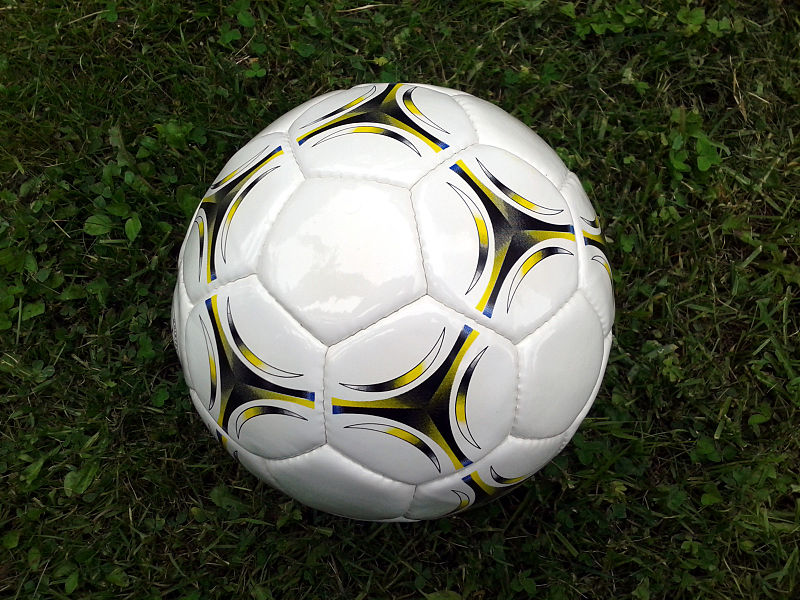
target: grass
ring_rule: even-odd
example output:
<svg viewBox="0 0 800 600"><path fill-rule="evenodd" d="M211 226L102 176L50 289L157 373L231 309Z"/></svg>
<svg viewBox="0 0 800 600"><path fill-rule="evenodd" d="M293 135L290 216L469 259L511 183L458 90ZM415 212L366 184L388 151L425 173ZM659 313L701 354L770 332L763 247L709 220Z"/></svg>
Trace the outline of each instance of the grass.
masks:
<svg viewBox="0 0 800 600"><path fill-rule="evenodd" d="M439 600L513 598L776 599L800 596L800 298L800 59L800 9L792 2L765 0L687 2L638 0L362 3L284 0L223 3L97 2L6 2L0 6L0 400L0 597L21 599L404 598ZM449 520L408 525L354 523L306 509L256 481L208 439L191 408L169 337L168 319L177 252L189 213L227 157L267 123L310 96L362 82L396 79L444 84L492 100L536 129L583 179L605 221L615 270L618 317L606 381L589 417L567 450L522 489L488 506Z"/></svg>

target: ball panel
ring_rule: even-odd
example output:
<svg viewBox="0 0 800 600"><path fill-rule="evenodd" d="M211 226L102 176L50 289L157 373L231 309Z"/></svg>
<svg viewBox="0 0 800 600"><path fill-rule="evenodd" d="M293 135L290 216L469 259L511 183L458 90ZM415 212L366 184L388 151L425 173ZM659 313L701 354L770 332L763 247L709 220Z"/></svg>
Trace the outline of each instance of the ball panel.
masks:
<svg viewBox="0 0 800 600"><path fill-rule="evenodd" d="M234 441L229 441L228 446L235 449L236 455L236 459L253 475L273 488L283 491L277 481L269 470L269 461L261 456L255 454L237 445Z"/></svg>
<svg viewBox="0 0 800 600"><path fill-rule="evenodd" d="M600 375L604 359L604 335L597 315L581 293L577 292L563 308L544 325L517 345L520 363L520 380L518 405L512 435L524 438L549 438L564 432L584 408Z"/></svg>
<svg viewBox="0 0 800 600"><path fill-rule="evenodd" d="M341 176L361 178L408 186L447 156L474 142L475 136L467 117L458 105L447 95L411 84L380 84L360 85L338 93L313 106L297 119L288 132L296 147L296 156L306 176Z"/></svg>
<svg viewBox="0 0 800 600"><path fill-rule="evenodd" d="M579 245L581 264L579 282L579 286L600 317L604 333L611 331L615 312L611 271L607 255L607 246L601 230L598 216L582 186L575 175L570 173L563 187L563 194L575 217L577 230L581 231L583 243Z"/></svg>
<svg viewBox="0 0 800 600"><path fill-rule="evenodd" d="M499 446L492 453L487 459L496 473L502 474L504 478L519 481L529 478L549 463L560 451L563 447L563 439L566 434L561 434L551 438L539 439L526 439L510 436Z"/></svg>
<svg viewBox="0 0 800 600"><path fill-rule="evenodd" d="M218 389L218 375L216 363L216 346L212 335L213 331L203 305L201 301L191 309L186 318L184 327L186 362L184 369L187 378L193 391L198 397L200 403L206 411L217 401Z"/></svg>
<svg viewBox="0 0 800 600"><path fill-rule="evenodd" d="M515 489L556 454L559 442L559 438L549 440L525 441L510 437L485 457L461 472L421 484L417 488L411 505L404 516L414 519L432 519L451 515L473 507L482 505Z"/></svg>
<svg viewBox="0 0 800 600"><path fill-rule="evenodd" d="M280 209L303 179L290 153L286 149L286 137L275 134L254 140L234 156L208 191L202 201L184 242L182 269L188 295L196 302L217 286L246 276L255 272L257 259L265 234Z"/></svg>
<svg viewBox="0 0 800 600"><path fill-rule="evenodd" d="M462 479L466 475L451 475L444 478L440 478L417 486L412 503L404 516L416 520L427 520L450 516L470 507L475 502L475 495L466 482Z"/></svg>
<svg viewBox="0 0 800 600"><path fill-rule="evenodd" d="M605 371L609 358L611 345L613 338L610 332L606 336L603 343L603 359L600 371L598 375L597 380L585 405L581 411L573 422L564 433L559 436L560 441L558 453L569 443L569 442L577 431L593 405L602 383Z"/></svg>
<svg viewBox="0 0 800 600"><path fill-rule="evenodd" d="M326 344L336 343L424 294L425 282L416 230L408 192L398 187L360 180L332 179L310 179L301 186L279 216L269 234L258 270L266 287L309 331Z"/></svg>
<svg viewBox="0 0 800 600"><path fill-rule="evenodd" d="M188 386L192 386L191 376L188 367L186 348L185 327L188 316L192 308L192 304L189 300L182 282L182 275L179 271L174 291L171 312L171 330L173 342L181 365L184 376Z"/></svg>
<svg viewBox="0 0 800 600"><path fill-rule="evenodd" d="M518 156L533 166L545 176L557 187L561 185L568 170L552 148L526 125L495 105L467 94L453 96L453 100L461 106L470 118L473 127L477 133L478 143L500 147Z"/></svg>
<svg viewBox="0 0 800 600"><path fill-rule="evenodd" d="M273 148L280 145L286 151L288 139L285 134L278 133L270 136L267 140L265 135L260 134L251 139L228 159L207 190L205 196L209 196L219 187L221 182L226 179L230 180L234 174L243 172L260 163L263 159L265 148Z"/></svg>
<svg viewBox="0 0 800 600"><path fill-rule="evenodd" d="M421 180L411 191L417 220L430 294L444 303L497 330L514 341L518 341L548 319L572 295L578 284L577 247L572 216L561 194L541 173L514 155L491 146L473 146L453 157Z"/></svg>
<svg viewBox="0 0 800 600"><path fill-rule="evenodd" d="M230 413L230 435L250 451L267 458L283 458L299 454L324 443L324 420L322 408L322 383L326 348L298 324L266 291L256 278L247 278L230 287L226 303L229 329L238 352L250 368L245 374L254 397ZM259 379L252 379L251 371Z"/></svg>
<svg viewBox="0 0 800 600"><path fill-rule="evenodd" d="M206 404L198 394L195 389L189 388L190 398L195 409L203 424L210 435L215 436L217 430L217 426L215 421L206 408Z"/></svg>
<svg viewBox="0 0 800 600"><path fill-rule="evenodd" d="M323 444L325 439L322 406L322 382L325 348L300 327L263 289L255 278L251 277L226 286L195 307L189 315L187 341L189 363L195 390L203 407L226 435L253 453L270 458L294 456Z"/></svg>
<svg viewBox="0 0 800 600"><path fill-rule="evenodd" d="M596 311L602 323L604 333L607 334L611 332L615 316L615 308L612 284L607 260L602 254L594 252L586 269L585 281L581 286L581 290Z"/></svg>
<svg viewBox="0 0 800 600"><path fill-rule="evenodd" d="M561 192L575 214L579 216L585 223L592 223L598 216L592 204L578 178L574 173L569 172L561 188Z"/></svg>
<svg viewBox="0 0 800 600"><path fill-rule="evenodd" d="M197 412L209 433L235 460L239 462L251 473L271 486L279 489L277 482L267 468L267 461L243 448L227 436L205 409L196 393L190 389L190 397Z"/></svg>
<svg viewBox="0 0 800 600"><path fill-rule="evenodd" d="M516 397L517 375L516 355L513 346L499 335L426 297L404 308L330 349L326 361L325 379L327 440L330 444L359 463L399 481L418 483L467 467L495 447L510 431Z"/></svg>
<svg viewBox="0 0 800 600"><path fill-rule="evenodd" d="M462 91L450 88L429 84L416 83L412 85L419 87L424 88L440 93L444 94L450 97L460 95L465 95L466 93Z"/></svg>
<svg viewBox="0 0 800 600"><path fill-rule="evenodd" d="M190 398L202 422L210 436L221 445L224 450L232 457L238 461L238 445L234 444L228 445L229 439L225 433L217 424L208 412L203 406L202 402L194 390L190 388Z"/></svg>
<svg viewBox="0 0 800 600"><path fill-rule="evenodd" d="M323 446L300 456L278 461L268 461L269 468L282 489L299 501L311 507L338 515L361 520L381 520L394 519L403 515L410 503L414 492L414 486L394 481L365 468L342 455L329 446Z"/></svg>
<svg viewBox="0 0 800 600"><path fill-rule="evenodd" d="M255 139L271 133L288 133L289 129L296 119L315 105L326 99L339 93L338 91L331 91L311 99L285 113L274 121L255 136Z"/></svg>
<svg viewBox="0 0 800 600"><path fill-rule="evenodd" d="M202 279L203 269L203 255L206 250L205 235L205 224L202 218L198 207L183 241L180 253L181 257L178 264L180 275L184 283L187 295L193 303L199 301L208 290Z"/></svg>

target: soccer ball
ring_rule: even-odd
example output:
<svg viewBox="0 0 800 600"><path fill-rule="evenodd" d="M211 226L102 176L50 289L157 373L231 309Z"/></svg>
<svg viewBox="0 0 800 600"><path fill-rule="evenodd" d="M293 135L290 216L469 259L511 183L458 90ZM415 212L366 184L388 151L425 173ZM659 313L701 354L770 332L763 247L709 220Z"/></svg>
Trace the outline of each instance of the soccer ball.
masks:
<svg viewBox="0 0 800 600"><path fill-rule="evenodd" d="M472 95L431 85L381 83L328 93L293 109L258 134L229 160L198 206L182 245L172 312L173 337L194 406L208 428L230 454L256 476L307 505L342 516L366 520L402 521L438 518L479 505L519 485L559 453L576 431L598 391L609 353L614 312L611 277L597 216L578 179L540 137L501 109Z"/></svg>

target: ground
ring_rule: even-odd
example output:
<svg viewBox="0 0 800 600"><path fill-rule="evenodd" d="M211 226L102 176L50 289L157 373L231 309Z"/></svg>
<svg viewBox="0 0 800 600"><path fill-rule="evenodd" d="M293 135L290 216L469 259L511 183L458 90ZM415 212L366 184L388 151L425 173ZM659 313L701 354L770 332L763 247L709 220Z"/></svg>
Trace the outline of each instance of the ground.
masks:
<svg viewBox="0 0 800 600"><path fill-rule="evenodd" d="M800 476L798 416L800 405L800 177L800 9L790 1L543 1L360 3L283 1L215 3L137 1L64 3L4 1L0 7L0 402L4 416L0 442L0 596L7 598L175 599L238 598L426 598L433 600L516 598L754 598L792 598L800 595ZM179 246L189 215L228 156L270 121L312 95L373 80L419 81L454 87L495 102L535 129L581 177L606 225L618 310L610 364L595 406L568 449L526 485L495 503L451 519L411 525L355 523L315 512L260 484L207 438L191 407L169 336L168 320Z"/></svg>

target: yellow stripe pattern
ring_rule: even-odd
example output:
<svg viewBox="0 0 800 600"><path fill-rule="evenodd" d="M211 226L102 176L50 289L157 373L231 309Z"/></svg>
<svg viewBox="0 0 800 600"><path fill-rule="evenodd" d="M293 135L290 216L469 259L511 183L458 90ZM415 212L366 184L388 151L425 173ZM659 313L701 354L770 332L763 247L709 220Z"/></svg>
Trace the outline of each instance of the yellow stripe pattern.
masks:
<svg viewBox="0 0 800 600"><path fill-rule="evenodd" d="M420 130L401 121L388 112L394 106L398 106L397 94L403 84L395 84L382 99L379 107L372 106L368 108L357 109L353 111L349 110L366 99L365 94L332 112L346 111L333 119L327 120L296 138L297 143L302 145L307 140L323 130L327 130L338 124L350 122L363 115L369 115L375 110L372 121L394 127L412 135L422 141L436 152L442 151L442 147L434 142ZM391 131L376 125L359 125L348 131L352 133L391 133ZM408 97L403 103L410 112L425 120L424 116Z"/></svg>
<svg viewBox="0 0 800 600"><path fill-rule="evenodd" d="M459 350L441 384L435 393L434 398L440 397L443 395L449 395L455 379L456 372L464 356L479 334L476 330L472 330ZM462 469L464 465L452 450L439 431L434 427L432 432L427 432L430 436L445 452L456 470Z"/></svg>
<svg viewBox="0 0 800 600"><path fill-rule="evenodd" d="M424 373L428 365L423 361L403 375L393 380L392 385L395 389L406 385L412 382Z"/></svg>
<svg viewBox="0 0 800 600"><path fill-rule="evenodd" d="M595 234L588 232L584 230L583 233L584 237L595 242L600 245L605 246L605 240L602 234Z"/></svg>
<svg viewBox="0 0 800 600"><path fill-rule="evenodd" d="M244 184L266 165L271 161L284 154L282 149L267 157L243 182ZM226 218L226 227L229 227L234 215L245 197L240 195L232 205ZM224 179L221 183L228 181L238 170Z"/></svg>
<svg viewBox="0 0 800 600"><path fill-rule="evenodd" d="M470 475L473 481L488 495L494 495L498 490L498 488L490 485L483 481L477 471L473 471Z"/></svg>
<svg viewBox="0 0 800 600"><path fill-rule="evenodd" d="M612 276L609 263L603 257L599 255L595 255L592 260L599 263L604 267L610 279Z"/></svg>
<svg viewBox="0 0 800 600"><path fill-rule="evenodd" d="M469 349L479 335L478 331L471 330L451 362L447 371L430 401L431 405L449 405L449 396L460 364ZM408 396L400 395L401 396L383 399L366 401L360 400L348 400L336 397L332 398L332 406L337 407L347 407L371 409L419 409L419 401ZM437 428L428 416L427 423L417 427L424 433L445 452L456 470L465 467Z"/></svg>
<svg viewBox="0 0 800 600"><path fill-rule="evenodd" d="M483 312L487 305L498 279L501 268L505 259L508 248L507 246L496 250L491 275L483 295L476 306L476 309Z"/></svg>
<svg viewBox="0 0 800 600"><path fill-rule="evenodd" d="M216 326L216 331L223 332L221 321L219 315L217 297L215 294L211 299L212 311ZM219 409L219 414L217 422L220 426L224 426L224 418L227 399L223 394L222 402ZM226 351L228 351L228 345L223 335L222 343L225 347Z"/></svg>

